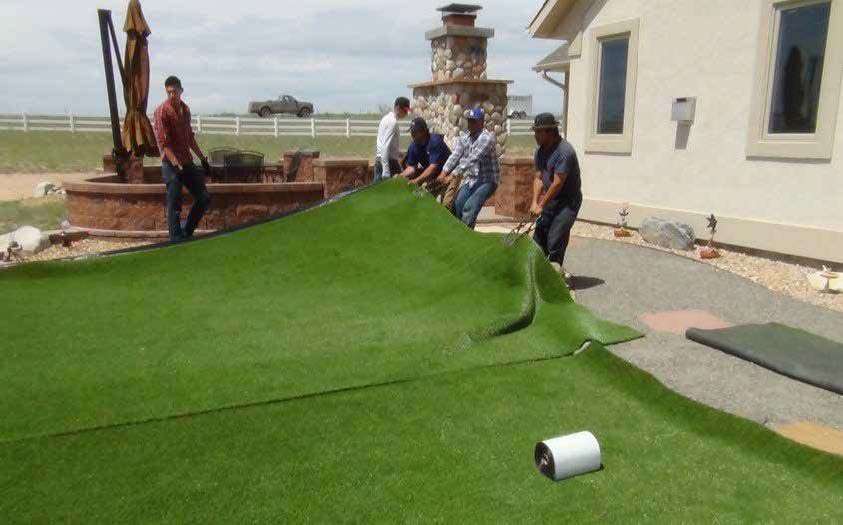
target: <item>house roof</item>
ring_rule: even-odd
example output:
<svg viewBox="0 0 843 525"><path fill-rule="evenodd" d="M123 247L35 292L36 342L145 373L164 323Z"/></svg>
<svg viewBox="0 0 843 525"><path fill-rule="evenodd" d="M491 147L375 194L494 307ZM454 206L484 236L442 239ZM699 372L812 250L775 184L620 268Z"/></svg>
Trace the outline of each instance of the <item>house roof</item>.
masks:
<svg viewBox="0 0 843 525"><path fill-rule="evenodd" d="M571 9L577 0L545 0L542 6L532 20L527 29L530 35L534 38L559 38L555 33L557 28Z"/></svg>
<svg viewBox="0 0 843 525"><path fill-rule="evenodd" d="M550 71L554 70L569 63L570 59L568 55L569 43L565 42L544 58L537 63L532 69L537 72Z"/></svg>

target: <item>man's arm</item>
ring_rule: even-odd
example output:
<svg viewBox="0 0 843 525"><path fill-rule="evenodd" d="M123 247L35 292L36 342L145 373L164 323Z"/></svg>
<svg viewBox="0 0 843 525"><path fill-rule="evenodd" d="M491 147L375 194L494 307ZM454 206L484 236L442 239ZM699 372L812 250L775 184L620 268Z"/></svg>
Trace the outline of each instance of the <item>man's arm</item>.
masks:
<svg viewBox="0 0 843 525"><path fill-rule="evenodd" d="M433 174L437 172L438 168L438 164L430 164L422 173L415 178L409 181L413 184L420 185L432 178Z"/></svg>
<svg viewBox="0 0 843 525"><path fill-rule="evenodd" d="M180 170L182 169L181 163L178 160L171 148L168 129L169 123L161 111L156 111L155 116L155 129L158 140L161 146L161 152L164 158Z"/></svg>
<svg viewBox="0 0 843 525"><path fill-rule="evenodd" d="M533 215L541 215L541 208L539 205L539 201L543 188L542 175L540 171L535 174L536 175L534 179L533 196L531 204L530 210Z"/></svg>
<svg viewBox="0 0 843 525"><path fill-rule="evenodd" d="M404 171L398 176L408 179L412 182L412 178L416 175L417 171L416 166L408 164Z"/></svg>
<svg viewBox="0 0 843 525"><path fill-rule="evenodd" d="M554 179L550 186L542 197L538 199L537 205L540 211L541 211L548 202L551 202L562 189L567 178L567 173L554 173Z"/></svg>
<svg viewBox="0 0 843 525"><path fill-rule="evenodd" d="M443 183L447 181L450 177L452 172L457 166L464 154L465 150L462 140L458 137L453 151L446 162L437 180Z"/></svg>
<svg viewBox="0 0 843 525"><path fill-rule="evenodd" d="M480 158L487 154L495 147L496 143L495 135L490 132L485 133L481 133L465 157L464 157L460 163L460 171L464 172L471 166L478 163Z"/></svg>
<svg viewBox="0 0 843 525"><path fill-rule="evenodd" d="M196 154L198 158L202 161L203 165L207 162L207 160L202 151L195 138L195 135L192 128L192 118L190 113L188 111L187 117L187 121L189 141L189 146L192 151Z"/></svg>
<svg viewBox="0 0 843 525"><path fill-rule="evenodd" d="M392 175L390 168L390 155L393 149L393 142L397 140L397 135L398 125L397 121L387 129L382 141L378 140L383 144L383 149L380 154L382 169L382 176L389 179Z"/></svg>

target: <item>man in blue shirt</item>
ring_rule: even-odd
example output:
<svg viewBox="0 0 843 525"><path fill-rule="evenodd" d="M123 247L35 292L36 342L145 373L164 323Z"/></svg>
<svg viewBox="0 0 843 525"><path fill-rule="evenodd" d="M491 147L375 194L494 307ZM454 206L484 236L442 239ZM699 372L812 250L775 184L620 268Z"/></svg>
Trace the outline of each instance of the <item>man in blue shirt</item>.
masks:
<svg viewBox="0 0 843 525"><path fill-rule="evenodd" d="M433 183L440 173L451 152L441 134L431 134L424 118L416 117L410 124L410 131L412 142L408 149L406 159L406 168L400 175L407 178L411 184L422 186L426 184L426 188L435 195L439 195L436 191L439 187Z"/></svg>
<svg viewBox="0 0 843 525"><path fill-rule="evenodd" d="M538 217L533 238L557 270L568 280L571 276L563 269L564 259L570 236L570 232L575 222L582 203L580 168L575 150L559 133L558 123L551 113L544 113L536 116L533 128L538 147L534 159L537 172L534 186L531 213Z"/></svg>

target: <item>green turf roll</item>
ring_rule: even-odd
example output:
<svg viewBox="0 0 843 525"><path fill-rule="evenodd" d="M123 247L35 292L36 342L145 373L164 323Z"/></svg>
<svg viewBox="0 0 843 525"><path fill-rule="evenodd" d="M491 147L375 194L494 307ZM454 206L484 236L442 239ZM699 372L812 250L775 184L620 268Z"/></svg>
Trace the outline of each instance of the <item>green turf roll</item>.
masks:
<svg viewBox="0 0 843 525"><path fill-rule="evenodd" d="M428 196L416 197L405 181L392 180L315 209L226 235L198 242L89 261L32 264L1 272L0 332L10 344L3 349L0 388L0 440L76 431L82 429L141 421L421 377L446 371L569 355L588 339L610 345L640 336L631 329L600 320L574 302L559 277L527 238L514 247L505 247L499 237L471 232ZM481 343L498 338L505 342L490 350L480 350Z"/></svg>

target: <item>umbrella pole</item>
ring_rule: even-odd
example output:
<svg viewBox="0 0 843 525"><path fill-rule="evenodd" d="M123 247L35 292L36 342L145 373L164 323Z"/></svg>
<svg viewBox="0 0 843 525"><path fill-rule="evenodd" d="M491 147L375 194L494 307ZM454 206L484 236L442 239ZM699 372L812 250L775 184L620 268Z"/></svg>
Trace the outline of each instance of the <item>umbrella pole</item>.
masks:
<svg viewBox="0 0 843 525"><path fill-rule="evenodd" d="M109 23L111 19L111 10L98 9L98 11L104 63L112 131L114 160L120 166L120 160L125 156L122 144L116 94L109 36Z"/></svg>

